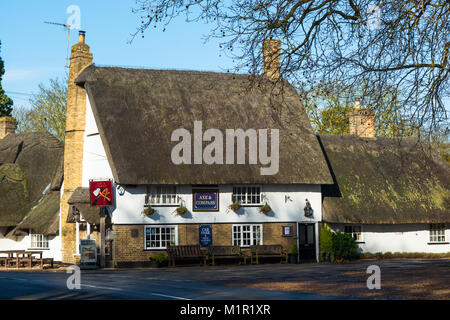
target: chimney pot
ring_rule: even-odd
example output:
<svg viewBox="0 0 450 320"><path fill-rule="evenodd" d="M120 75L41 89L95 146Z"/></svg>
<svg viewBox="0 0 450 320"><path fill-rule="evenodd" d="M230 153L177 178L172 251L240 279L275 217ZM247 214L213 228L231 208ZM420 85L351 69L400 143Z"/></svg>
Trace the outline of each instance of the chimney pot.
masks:
<svg viewBox="0 0 450 320"><path fill-rule="evenodd" d="M15 133L16 125L16 121L13 117L5 116L4 117L0 117L0 140L1 140L7 136L9 134L13 134Z"/></svg>
<svg viewBox="0 0 450 320"><path fill-rule="evenodd" d="M349 133L356 136L364 138L376 138L375 133L375 115L371 110L367 109L361 109L360 102L360 98L355 98L355 105L354 109L349 114Z"/></svg>
<svg viewBox="0 0 450 320"><path fill-rule="evenodd" d="M78 43L83 43L84 45L85 41L85 33L87 32L83 31L80 30L79 33Z"/></svg>

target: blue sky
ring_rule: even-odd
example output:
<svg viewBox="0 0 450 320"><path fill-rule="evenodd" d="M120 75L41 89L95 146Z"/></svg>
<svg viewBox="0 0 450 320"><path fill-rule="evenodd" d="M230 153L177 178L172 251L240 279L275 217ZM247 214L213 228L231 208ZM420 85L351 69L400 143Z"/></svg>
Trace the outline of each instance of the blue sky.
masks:
<svg viewBox="0 0 450 320"><path fill-rule="evenodd" d="M77 5L81 11L81 29L86 31L86 43L90 46L96 65L140 66L153 68L219 71L232 67L232 60L220 53L218 41L214 40L205 44L203 38L209 31L209 27L201 23L186 23L183 18L178 19L163 32L161 28L148 30L143 39L139 36L130 44L131 35L140 24L140 16L131 12L135 0L116 1L94 0L86 1L42 0L38 1L24 0L0 0L0 39L2 43L0 55L5 63L6 72L3 78L2 85L16 105L28 106L28 96L19 93L33 93L37 91L39 83L47 84L49 79L65 77L66 68L67 32L63 27L45 24L44 21L66 23L71 14L66 12L69 5ZM78 37L78 30L71 30L70 45L76 44Z"/></svg>

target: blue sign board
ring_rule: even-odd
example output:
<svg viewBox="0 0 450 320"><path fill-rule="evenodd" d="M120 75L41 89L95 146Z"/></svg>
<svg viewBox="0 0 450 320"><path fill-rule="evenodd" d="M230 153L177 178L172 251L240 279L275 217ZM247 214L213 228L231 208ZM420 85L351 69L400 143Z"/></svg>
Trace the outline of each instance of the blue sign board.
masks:
<svg viewBox="0 0 450 320"><path fill-rule="evenodd" d="M212 244L212 229L211 225L200 225L199 228L199 243L201 247L205 247L213 245Z"/></svg>
<svg viewBox="0 0 450 320"><path fill-rule="evenodd" d="M219 194L218 190L194 190L193 193L193 200L194 198L193 207L193 211L219 211Z"/></svg>

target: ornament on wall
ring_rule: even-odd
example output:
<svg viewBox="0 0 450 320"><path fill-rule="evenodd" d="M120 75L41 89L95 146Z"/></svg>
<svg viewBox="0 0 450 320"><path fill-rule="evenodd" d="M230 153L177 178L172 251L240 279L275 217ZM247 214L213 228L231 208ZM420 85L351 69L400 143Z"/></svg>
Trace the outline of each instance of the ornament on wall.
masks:
<svg viewBox="0 0 450 320"><path fill-rule="evenodd" d="M125 192L125 190L121 185L117 185L117 191L120 196L123 196Z"/></svg>
<svg viewBox="0 0 450 320"><path fill-rule="evenodd" d="M305 217L312 218L313 216L313 210L309 201L308 200L307 198L306 200L306 204L304 208L304 213Z"/></svg>

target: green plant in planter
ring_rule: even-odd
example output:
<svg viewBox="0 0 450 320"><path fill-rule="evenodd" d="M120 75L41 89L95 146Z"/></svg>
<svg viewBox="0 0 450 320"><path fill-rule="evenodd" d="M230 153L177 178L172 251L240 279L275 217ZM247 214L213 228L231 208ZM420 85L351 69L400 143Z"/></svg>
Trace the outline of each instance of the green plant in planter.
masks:
<svg viewBox="0 0 450 320"><path fill-rule="evenodd" d="M187 209L184 205L180 203L180 206L176 208L174 212L178 215L182 215L186 213L187 213L188 210Z"/></svg>
<svg viewBox="0 0 450 320"><path fill-rule="evenodd" d="M298 247L296 242L291 246L290 250L290 254L297 255L298 253Z"/></svg>
<svg viewBox="0 0 450 320"><path fill-rule="evenodd" d="M142 215L143 214L147 216L150 216L154 214L155 213L155 209L150 206L152 205L148 204L146 208L142 211Z"/></svg>
<svg viewBox="0 0 450 320"><path fill-rule="evenodd" d="M237 212L241 207L241 206L236 200L228 207L235 212Z"/></svg>
<svg viewBox="0 0 450 320"><path fill-rule="evenodd" d="M162 252L160 252L154 255L150 256L150 260L153 261L157 262L158 263L162 263L167 259L166 255Z"/></svg>
<svg viewBox="0 0 450 320"><path fill-rule="evenodd" d="M263 205L264 206L259 207L259 212L262 213L266 214L270 212L272 210L270 206L269 206L267 202Z"/></svg>

